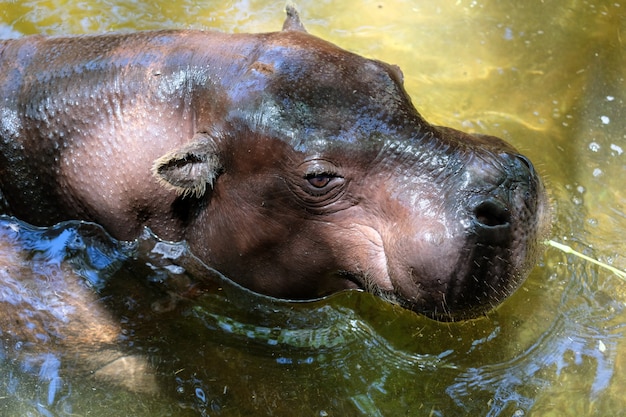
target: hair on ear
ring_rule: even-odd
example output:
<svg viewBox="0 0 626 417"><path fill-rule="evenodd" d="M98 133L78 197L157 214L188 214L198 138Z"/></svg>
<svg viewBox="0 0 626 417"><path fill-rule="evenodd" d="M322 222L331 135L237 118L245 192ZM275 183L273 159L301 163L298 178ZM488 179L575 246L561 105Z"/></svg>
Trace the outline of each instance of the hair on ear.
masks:
<svg viewBox="0 0 626 417"><path fill-rule="evenodd" d="M173 189L180 195L199 198L205 194L207 185L213 187L215 181L222 169L222 165L215 149L215 145L212 139L204 134L197 134L191 142L162 156L155 161L152 168L152 173L161 185L169 189Z"/></svg>

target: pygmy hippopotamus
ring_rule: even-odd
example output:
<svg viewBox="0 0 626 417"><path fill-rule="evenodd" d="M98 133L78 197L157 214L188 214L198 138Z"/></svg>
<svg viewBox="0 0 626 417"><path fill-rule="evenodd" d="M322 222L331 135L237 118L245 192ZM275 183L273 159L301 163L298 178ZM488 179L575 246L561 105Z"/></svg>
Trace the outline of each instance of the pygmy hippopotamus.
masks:
<svg viewBox="0 0 626 417"><path fill-rule="evenodd" d="M147 226L164 240L185 240L200 259L251 290L279 298L310 299L345 289L362 288L417 312L445 321L480 316L516 290L536 261L550 215L543 185L529 160L499 138L469 134L427 123L412 105L397 67L351 53L307 33L294 9L289 7L282 32L239 34L178 30L65 37L32 36L0 42L0 204L2 211L39 226L70 219L96 221L117 239L132 240Z"/></svg>

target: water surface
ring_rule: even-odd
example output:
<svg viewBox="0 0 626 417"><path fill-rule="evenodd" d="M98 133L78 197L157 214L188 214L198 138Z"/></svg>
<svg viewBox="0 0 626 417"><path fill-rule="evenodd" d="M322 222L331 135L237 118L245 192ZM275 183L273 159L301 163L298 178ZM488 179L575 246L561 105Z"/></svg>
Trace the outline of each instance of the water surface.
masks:
<svg viewBox="0 0 626 417"><path fill-rule="evenodd" d="M550 248L522 288L488 317L463 323L436 323L362 293L346 293L313 303L285 303L258 296L229 284L177 246L163 246L147 235L138 248L110 240L97 227L71 223L51 229L32 229L11 219L2 219L0 226L5 242L0 259L13 266L0 271L59 304L35 307L32 314L60 314L58 308L84 296L93 318L68 341L43 328L33 334L49 334L28 344L16 344L6 337L0 339L0 415L170 415L454 416L596 416L619 415L626 409L625 283L611 273ZM415 105L430 122L503 137L529 156L546 179L553 200L555 222L551 237L611 265L626 269L626 198L623 185L626 174L625 56L626 6L625 2L568 0L535 2L485 0L465 1L298 1L298 6L309 31L352 51L400 65ZM0 37L167 28L213 28L234 33L279 30L284 2L256 1L209 2L191 1L58 1L0 1ZM167 297L207 280L215 284L193 303ZM57 282L54 295L47 291L44 282ZM81 285L61 286L70 277ZM109 336L119 330L124 336L121 341ZM82 312L64 311L65 317Z"/></svg>

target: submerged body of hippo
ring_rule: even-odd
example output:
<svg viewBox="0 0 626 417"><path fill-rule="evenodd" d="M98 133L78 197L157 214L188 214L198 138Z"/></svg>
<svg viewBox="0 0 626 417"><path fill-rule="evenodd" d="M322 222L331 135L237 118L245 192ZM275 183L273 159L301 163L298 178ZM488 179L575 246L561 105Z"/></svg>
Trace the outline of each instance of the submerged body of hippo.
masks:
<svg viewBox="0 0 626 417"><path fill-rule="evenodd" d="M276 297L299 299L316 298L342 289L362 288L436 319L455 319L479 316L516 290L536 260L538 246L548 221L547 198L531 163L501 140L430 125L416 111L402 85L402 76L398 68L353 54L306 33L292 9L281 32L261 34L226 34L196 31L169 31L73 37L28 37L0 42L0 205L3 211L39 226L70 219L96 221L117 239L134 239L147 225L162 239L187 241L196 256L247 288Z"/></svg>

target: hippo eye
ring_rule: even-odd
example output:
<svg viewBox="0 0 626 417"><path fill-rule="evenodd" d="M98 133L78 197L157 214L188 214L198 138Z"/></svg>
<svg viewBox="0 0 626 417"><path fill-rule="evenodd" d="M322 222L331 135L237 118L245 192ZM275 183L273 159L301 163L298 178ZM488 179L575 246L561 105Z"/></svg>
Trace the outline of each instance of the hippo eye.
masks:
<svg viewBox="0 0 626 417"><path fill-rule="evenodd" d="M314 174L306 177L306 178L310 185L311 185L316 188L323 188L328 185L331 181L333 177L329 174Z"/></svg>
<svg viewBox="0 0 626 417"><path fill-rule="evenodd" d="M298 168L298 175L291 178L291 186L292 190L302 204L306 206L308 210L315 210L321 212L330 212L335 207L335 203L340 200L345 191L347 182L342 173L342 169L338 166L330 161L319 158L305 160Z"/></svg>
<svg viewBox="0 0 626 417"><path fill-rule="evenodd" d="M344 183L343 178L337 175L328 173L312 173L305 176L305 191L312 196L322 196L326 195L339 187Z"/></svg>

